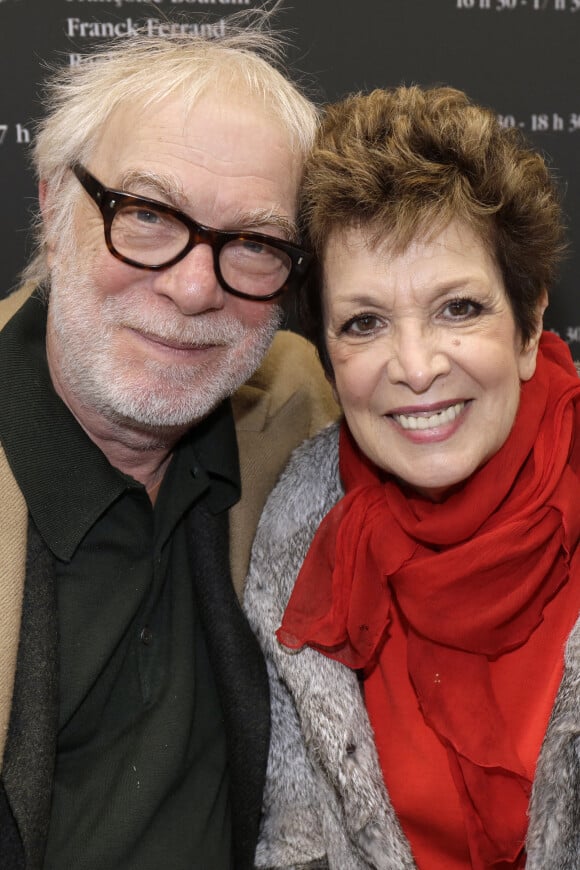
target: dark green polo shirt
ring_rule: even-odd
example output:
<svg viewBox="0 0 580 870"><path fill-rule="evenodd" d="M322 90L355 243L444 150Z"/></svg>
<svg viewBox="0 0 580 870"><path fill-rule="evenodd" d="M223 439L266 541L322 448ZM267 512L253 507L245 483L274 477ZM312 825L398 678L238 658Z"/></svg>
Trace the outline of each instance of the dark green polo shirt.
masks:
<svg viewBox="0 0 580 870"><path fill-rule="evenodd" d="M0 437L31 514L56 563L60 664L60 713L52 811L45 870L162 870L228 870L232 867L231 828L226 747L220 705L196 608L188 556L186 516L203 500L213 513L227 510L239 497L240 486L235 431L228 403L178 444L153 509L142 485L112 467L75 420L51 387L45 352L45 306L33 296L0 334Z"/></svg>

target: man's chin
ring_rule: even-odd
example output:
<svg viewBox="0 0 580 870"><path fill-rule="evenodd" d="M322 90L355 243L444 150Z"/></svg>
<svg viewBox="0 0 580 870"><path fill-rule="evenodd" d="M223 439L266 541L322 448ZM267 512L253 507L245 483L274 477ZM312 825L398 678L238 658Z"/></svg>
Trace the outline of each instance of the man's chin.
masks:
<svg viewBox="0 0 580 870"><path fill-rule="evenodd" d="M181 404L169 404L165 402L157 402L149 400L147 403L126 401L111 403L107 409L103 409L104 416L108 416L111 421L129 428L153 434L173 434L177 431L187 429L205 419L223 400L228 394L227 392L222 395L215 394L212 398L202 402L192 402L190 396L188 401Z"/></svg>
<svg viewBox="0 0 580 870"><path fill-rule="evenodd" d="M94 427L88 420L98 418L114 427L117 437L122 438L123 429L132 440L139 441L138 435L145 435L145 442L169 443L187 429L202 421L227 397L232 395L258 368L272 341L278 318L273 316L268 324L247 334L244 341L230 347L220 360L204 366L168 365L152 359L143 360L122 352L102 340L97 352L83 353L77 344L74 354L70 349L61 362L62 379L68 386L68 395L74 399L70 407L83 425L89 430Z"/></svg>

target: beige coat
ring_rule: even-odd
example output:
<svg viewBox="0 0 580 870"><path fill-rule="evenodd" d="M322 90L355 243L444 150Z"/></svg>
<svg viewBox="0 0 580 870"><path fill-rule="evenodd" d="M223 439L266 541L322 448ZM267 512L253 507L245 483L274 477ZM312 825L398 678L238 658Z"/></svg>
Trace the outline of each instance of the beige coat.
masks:
<svg viewBox="0 0 580 870"><path fill-rule="evenodd" d="M234 585L240 597L247 570L252 539L266 498L294 448L336 417L337 409L312 346L294 333L279 332L261 368L232 398L240 456L242 499L230 512L230 564ZM26 505L0 445L0 760L2 756L9 722L16 665L25 571L28 515ZM23 288L0 304L0 329L29 296L32 288Z"/></svg>

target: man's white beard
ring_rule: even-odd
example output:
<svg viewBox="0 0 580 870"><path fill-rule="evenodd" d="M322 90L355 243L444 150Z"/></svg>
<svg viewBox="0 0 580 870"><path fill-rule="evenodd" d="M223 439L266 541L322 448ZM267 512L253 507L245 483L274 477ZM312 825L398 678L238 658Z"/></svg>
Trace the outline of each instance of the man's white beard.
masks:
<svg viewBox="0 0 580 870"><path fill-rule="evenodd" d="M272 308L270 319L258 326L247 326L237 319L220 311L186 317L177 311L161 315L143 308L139 291L129 291L101 300L90 279L82 276L80 268L75 270L74 266L53 269L49 303L49 314L57 346L57 362L61 386L76 402L110 422L152 432L185 427L199 422L248 379L260 364L280 323L281 313L278 307ZM114 335L119 323L143 333L194 346L220 345L219 363L214 360L189 365L184 362L172 364L153 359L137 364L130 356L112 352Z"/></svg>

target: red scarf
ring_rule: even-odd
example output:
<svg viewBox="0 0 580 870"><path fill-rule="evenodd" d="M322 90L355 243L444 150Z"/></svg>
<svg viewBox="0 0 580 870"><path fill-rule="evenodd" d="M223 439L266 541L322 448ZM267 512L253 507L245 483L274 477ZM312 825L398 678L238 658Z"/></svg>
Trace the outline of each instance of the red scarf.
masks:
<svg viewBox="0 0 580 870"><path fill-rule="evenodd" d="M512 430L503 447L458 489L439 504L400 488L396 480L377 469L358 449L344 422L340 434L340 469L346 495L324 519L311 545L278 632L280 643L295 649L307 644L355 669L371 668L388 633L391 598L395 598L408 626L408 670L424 718L447 748L452 775L463 806L471 852L487 867L515 860L525 836L527 808L531 786L505 727L491 685L488 661L524 644L542 620L543 608L570 577L570 560L580 536L580 455L576 433L580 431L580 382L565 344L550 333L542 334L535 376L522 385L519 410Z"/></svg>

